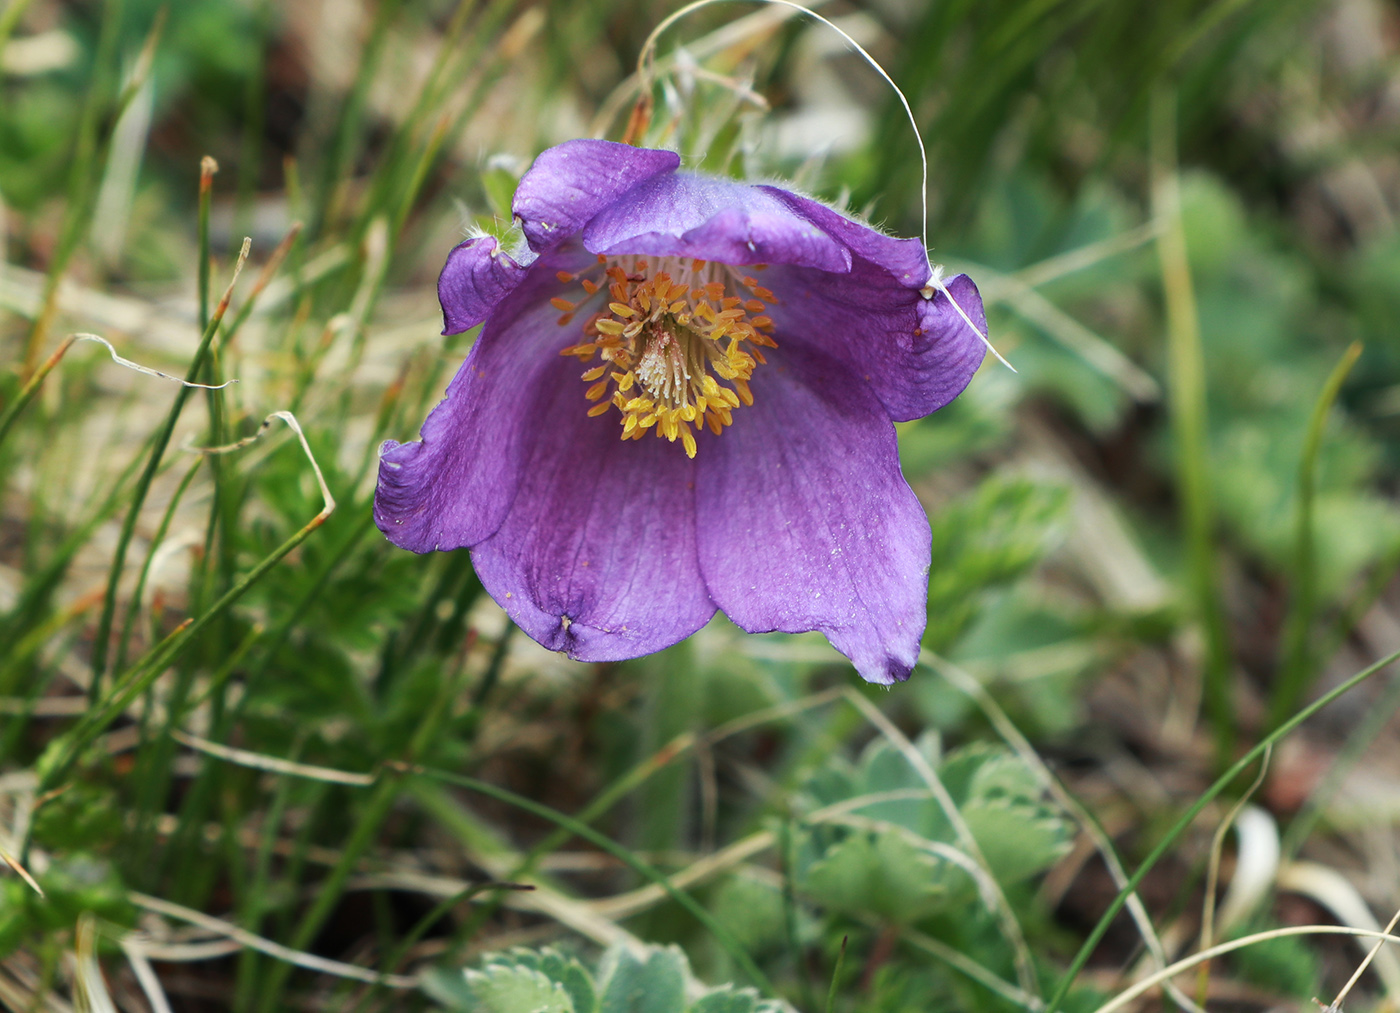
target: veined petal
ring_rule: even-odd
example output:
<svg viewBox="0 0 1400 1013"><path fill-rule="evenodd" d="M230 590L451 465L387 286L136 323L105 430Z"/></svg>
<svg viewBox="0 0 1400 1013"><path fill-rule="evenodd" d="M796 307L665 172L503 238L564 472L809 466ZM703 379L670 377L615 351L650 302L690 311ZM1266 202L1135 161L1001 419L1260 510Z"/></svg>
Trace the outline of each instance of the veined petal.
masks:
<svg viewBox="0 0 1400 1013"><path fill-rule="evenodd" d="M809 219L798 214L766 189L726 179L667 173L642 182L620 199L602 210L584 227L584 246L596 254L674 256L739 264L794 264L830 272L850 271L851 255L847 246Z"/></svg>
<svg viewBox="0 0 1400 1013"><path fill-rule="evenodd" d="M616 417L589 417L576 361L556 358L547 375L542 376L527 436L526 461L516 499L498 531L472 550L473 563L485 589L528 634L543 645L582 661L624 660L663 649L696 632L716 611L698 571L693 463L676 444L650 436L639 441L621 441Z"/></svg>
<svg viewBox="0 0 1400 1013"><path fill-rule="evenodd" d="M722 436L706 442L697 458L696 506L702 519L698 541L701 569L713 600L737 625L750 632L821 630L868 681L886 684L907 678L914 665L925 624L931 536L926 514L900 473L893 425L869 387L847 376L842 365L819 352L796 356L786 349L752 379L754 405L743 410Z"/></svg>
<svg viewBox="0 0 1400 1013"><path fill-rule="evenodd" d="M547 300L559 287L554 271L579 267L580 250L560 252L541 258L525 270L525 278L497 304L467 358L422 427L420 441L402 444L391 440L382 444L374 511L376 524L393 544L420 553L475 545L496 530L515 496L521 464L523 436L538 423L530 415L540 376L560 361L558 349L569 342L570 332L557 324L558 312ZM573 334L581 334L581 325L574 325Z"/></svg>
<svg viewBox="0 0 1400 1013"><path fill-rule="evenodd" d="M522 228L531 248L539 252L552 248L576 232L601 210L647 179L661 173L672 173L680 164L679 155L672 151L643 148L604 140L582 139L562 143L541 153L519 183L513 202L513 214L522 221Z"/></svg>
<svg viewBox="0 0 1400 1013"><path fill-rule="evenodd" d="M850 273L838 275L785 266L774 266L762 279L779 298L768 310L778 344L796 355L814 351L837 358L850 376L864 381L877 394L890 417L898 422L923 417L953 400L968 384L983 360L986 343L961 317L941 290L928 300L883 268L857 256ZM976 286L963 274L945 283L967 317L985 334L986 319Z"/></svg>
<svg viewBox="0 0 1400 1013"><path fill-rule="evenodd" d="M770 195L797 215L809 221L845 245L854 257L858 257L885 271L898 286L918 290L924 285L930 274L927 258L920 239L891 237L844 215L810 198L770 185L761 185L756 188Z"/></svg>

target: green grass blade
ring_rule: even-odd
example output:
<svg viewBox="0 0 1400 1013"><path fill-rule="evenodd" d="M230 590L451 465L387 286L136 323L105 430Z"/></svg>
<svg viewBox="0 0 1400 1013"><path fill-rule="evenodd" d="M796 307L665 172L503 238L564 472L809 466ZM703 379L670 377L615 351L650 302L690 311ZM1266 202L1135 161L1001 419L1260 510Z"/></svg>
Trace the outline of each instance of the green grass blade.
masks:
<svg viewBox="0 0 1400 1013"><path fill-rule="evenodd" d="M1206 806L1273 746L1322 709L1400 658L1400 651L1395 651L1367 667L1282 723L1226 770L1173 825L1146 857L1101 917L1061 978L1054 993L1047 1003L1044 1013L1057 1013L1074 981L1131 894L1137 890L1144 878Z"/></svg>
<svg viewBox="0 0 1400 1013"><path fill-rule="evenodd" d="M1152 126L1154 215L1162 225L1158 233L1158 247L1166 305L1169 376L1169 396L1176 476L1189 564L1189 583L1193 610L1205 636L1203 691L1205 706L1214 731L1217 767L1224 768L1234 751L1235 731L1230 682L1233 668L1224 617L1224 608L1217 583L1212 495L1210 484L1206 384L1198 316L1181 214L1175 151L1175 99L1163 89L1154 95Z"/></svg>
<svg viewBox="0 0 1400 1013"><path fill-rule="evenodd" d="M1317 463L1327 419L1344 382L1361 354L1362 346L1357 341L1347 349L1325 382L1310 417L1298 473L1292 607L1286 620L1282 664L1271 702L1268 724L1274 727L1295 709L1305 694L1315 669L1316 656L1310 646L1317 603L1314 508Z"/></svg>
<svg viewBox="0 0 1400 1013"><path fill-rule="evenodd" d="M570 834L581 838L605 851L622 862L639 875L662 888L672 899L707 929L735 963L761 991L768 995L777 995L772 984L730 932L687 893L675 887L664 874L639 858L636 854L580 821L518 794L472 777L439 770L421 768L413 772L417 775L476 792L518 808L553 823Z"/></svg>

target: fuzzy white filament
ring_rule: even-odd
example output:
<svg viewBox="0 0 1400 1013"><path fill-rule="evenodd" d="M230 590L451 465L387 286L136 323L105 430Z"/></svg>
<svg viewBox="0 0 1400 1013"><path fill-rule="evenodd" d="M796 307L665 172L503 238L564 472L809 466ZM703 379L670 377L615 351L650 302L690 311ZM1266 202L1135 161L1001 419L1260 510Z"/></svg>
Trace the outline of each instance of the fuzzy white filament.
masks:
<svg viewBox="0 0 1400 1013"><path fill-rule="evenodd" d="M907 97L879 62L850 35L830 20L794 0L755 0L760 2L778 5L806 15L837 33L889 86L897 96L916 138L921 164L921 243L929 273L929 281L922 292L925 299L931 299L936 291L943 294L964 322L981 340L994 357L1009 369L1015 370L990 342L987 336L970 318L954 298L942 280L942 266L933 264L928 252L928 160L924 141ZM694 12L717 3L732 2L732 0L694 0L665 18L654 28L645 41L638 57L637 78L639 91L644 98L652 91L656 48L660 35L678 21Z"/></svg>

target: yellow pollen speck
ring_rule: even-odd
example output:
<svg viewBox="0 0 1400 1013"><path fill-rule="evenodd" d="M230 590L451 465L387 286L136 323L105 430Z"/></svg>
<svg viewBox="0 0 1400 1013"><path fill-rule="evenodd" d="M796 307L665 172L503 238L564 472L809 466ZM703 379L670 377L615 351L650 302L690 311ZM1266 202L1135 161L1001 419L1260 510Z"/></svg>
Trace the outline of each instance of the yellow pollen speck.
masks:
<svg viewBox="0 0 1400 1013"><path fill-rule="evenodd" d="M616 406L623 440L639 439L653 427L658 438L681 443L688 458L697 456L696 432L705 427L718 436L733 422L733 411L754 404L749 378L765 360L759 348L778 347L770 334L774 326L770 317L761 315L773 300L771 293L731 266L693 259L642 256L621 260L600 255L597 266L573 274L557 272L560 283L580 285L585 295L576 302L558 296L550 302L565 314L559 324L569 323L575 311L591 314L582 326L582 339L559 353L587 362L601 355L602 363L583 372L588 417L603 416ZM590 299L606 289L607 297L589 305Z"/></svg>

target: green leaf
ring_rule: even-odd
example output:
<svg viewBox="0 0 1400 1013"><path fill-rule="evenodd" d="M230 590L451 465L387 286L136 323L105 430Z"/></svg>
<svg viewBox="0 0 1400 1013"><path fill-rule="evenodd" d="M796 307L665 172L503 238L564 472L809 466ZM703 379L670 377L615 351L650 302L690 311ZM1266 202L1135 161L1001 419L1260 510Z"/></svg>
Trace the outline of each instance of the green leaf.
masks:
<svg viewBox="0 0 1400 1013"><path fill-rule="evenodd" d="M725 985L711 991L697 1001L691 1008L689 1013L755 1013L759 1002L756 993L749 989L735 990L732 985Z"/></svg>
<svg viewBox="0 0 1400 1013"><path fill-rule="evenodd" d="M561 984L550 980L543 972L522 966L492 965L483 970L464 972L471 1000L465 1008L477 1013L576 1013L571 997Z"/></svg>
<svg viewBox="0 0 1400 1013"><path fill-rule="evenodd" d="M932 559L929 594L929 625L924 641L936 650L947 650L976 618L986 592L1019 578L1039 562L1062 537L1068 517L1069 497L1066 488L1026 480L994 477L983 482L974 492L944 507L932 516Z"/></svg>
<svg viewBox="0 0 1400 1013"><path fill-rule="evenodd" d="M542 974L551 981L562 987L571 1000L574 1013L595 1013L597 1002L592 977L577 959L551 947L538 950L519 948L487 955L483 961L485 967L523 968Z"/></svg>
<svg viewBox="0 0 1400 1013"><path fill-rule="evenodd" d="M595 1013L598 1003L591 974L575 959L552 949L546 949L540 952L539 970L564 988L571 999L575 1013Z"/></svg>
<svg viewBox="0 0 1400 1013"><path fill-rule="evenodd" d="M803 890L831 910L853 914L875 914L905 925L943 908L951 896L960 896L972 885L968 875L948 862L923 850L896 832L854 834L828 849L808 870Z"/></svg>
<svg viewBox="0 0 1400 1013"><path fill-rule="evenodd" d="M677 947L651 950L645 962L640 961L629 952L619 947L608 952L599 968L600 990L599 1013L682 1013L685 1009L685 985L689 976L687 960Z"/></svg>
<svg viewBox="0 0 1400 1013"><path fill-rule="evenodd" d="M430 968L422 974L420 981L420 989L441 1006L451 1011L465 1011L471 1009L472 995L465 974L462 970L439 967Z"/></svg>

